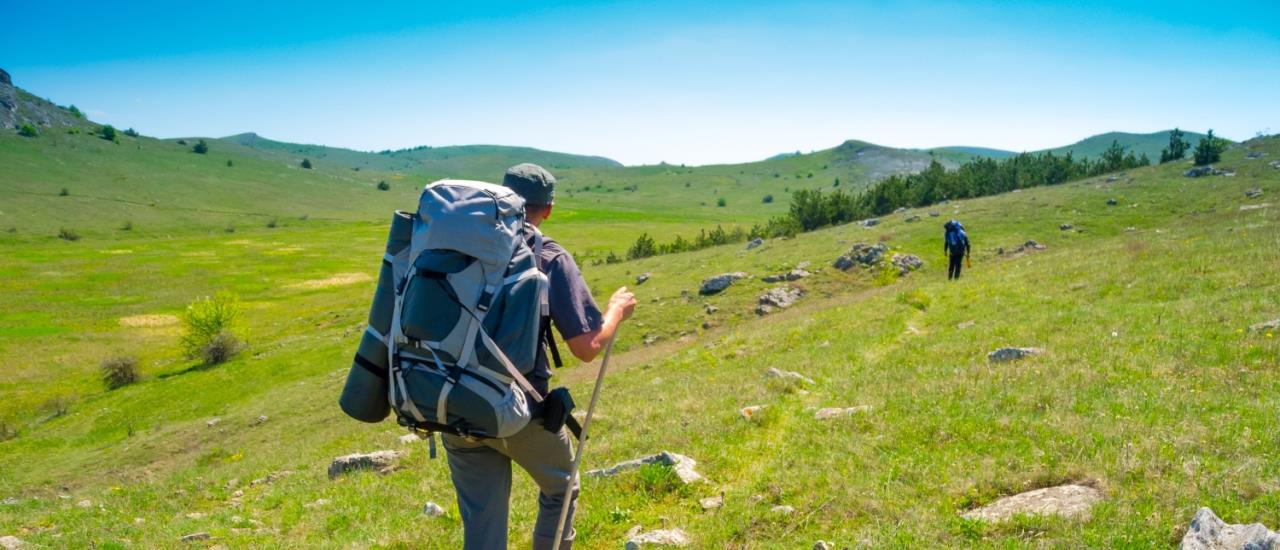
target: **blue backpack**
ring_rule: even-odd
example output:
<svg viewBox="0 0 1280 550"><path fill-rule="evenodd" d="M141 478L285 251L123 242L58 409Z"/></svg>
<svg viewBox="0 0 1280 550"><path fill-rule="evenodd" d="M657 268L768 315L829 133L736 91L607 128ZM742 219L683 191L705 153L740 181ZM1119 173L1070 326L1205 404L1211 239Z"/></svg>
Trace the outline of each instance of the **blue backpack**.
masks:
<svg viewBox="0 0 1280 550"><path fill-rule="evenodd" d="M951 220L944 226L945 230L945 246L948 252L952 254L964 254L968 240L961 223L955 220Z"/></svg>

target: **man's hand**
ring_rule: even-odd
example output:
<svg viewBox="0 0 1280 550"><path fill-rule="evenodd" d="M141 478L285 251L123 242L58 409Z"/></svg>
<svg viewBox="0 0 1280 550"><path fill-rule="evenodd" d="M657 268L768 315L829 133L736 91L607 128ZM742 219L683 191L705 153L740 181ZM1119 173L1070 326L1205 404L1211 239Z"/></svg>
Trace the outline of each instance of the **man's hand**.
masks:
<svg viewBox="0 0 1280 550"><path fill-rule="evenodd" d="M607 311L616 312L620 315L619 321L624 321L628 319L632 316L636 305L636 301L633 293L624 286L615 291L608 302Z"/></svg>

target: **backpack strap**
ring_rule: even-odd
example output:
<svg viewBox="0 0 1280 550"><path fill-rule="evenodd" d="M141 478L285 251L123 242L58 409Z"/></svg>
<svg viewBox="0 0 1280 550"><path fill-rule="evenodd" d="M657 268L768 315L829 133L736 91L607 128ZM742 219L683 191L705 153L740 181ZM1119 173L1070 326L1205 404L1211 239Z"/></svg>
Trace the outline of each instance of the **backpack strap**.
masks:
<svg viewBox="0 0 1280 550"><path fill-rule="evenodd" d="M547 348L551 359L556 368L563 368L563 363L552 331L549 307L549 284L544 284L539 291L540 310L542 319L539 339ZM545 238L538 228L531 224L526 224L526 228L532 235L534 259L538 270L542 272L542 254Z"/></svg>

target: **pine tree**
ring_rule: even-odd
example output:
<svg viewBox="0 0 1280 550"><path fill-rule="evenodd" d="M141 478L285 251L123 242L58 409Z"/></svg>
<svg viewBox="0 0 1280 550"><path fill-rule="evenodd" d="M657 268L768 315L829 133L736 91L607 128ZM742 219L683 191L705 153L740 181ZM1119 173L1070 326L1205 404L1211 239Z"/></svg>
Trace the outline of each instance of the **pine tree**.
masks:
<svg viewBox="0 0 1280 550"><path fill-rule="evenodd" d="M1170 133L1168 148L1162 149L1160 163L1164 163L1184 158L1187 150L1191 145L1183 138L1184 134L1177 127Z"/></svg>
<svg viewBox="0 0 1280 550"><path fill-rule="evenodd" d="M1207 136L1201 139L1197 145L1194 152L1194 160L1196 166L1204 166L1220 161L1221 151L1225 150L1227 143L1225 139L1214 137L1213 130L1209 130Z"/></svg>

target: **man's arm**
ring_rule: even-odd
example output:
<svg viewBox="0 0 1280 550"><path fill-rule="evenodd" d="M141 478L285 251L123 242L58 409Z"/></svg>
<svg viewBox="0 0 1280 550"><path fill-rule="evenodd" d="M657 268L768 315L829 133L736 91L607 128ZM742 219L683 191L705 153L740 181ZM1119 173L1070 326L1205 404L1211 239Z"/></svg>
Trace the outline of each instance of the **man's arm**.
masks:
<svg viewBox="0 0 1280 550"><path fill-rule="evenodd" d="M617 289L610 299L600 328L565 340L574 356L583 362L590 362L596 358L616 332L619 325L631 316L636 304L635 296L625 287Z"/></svg>

